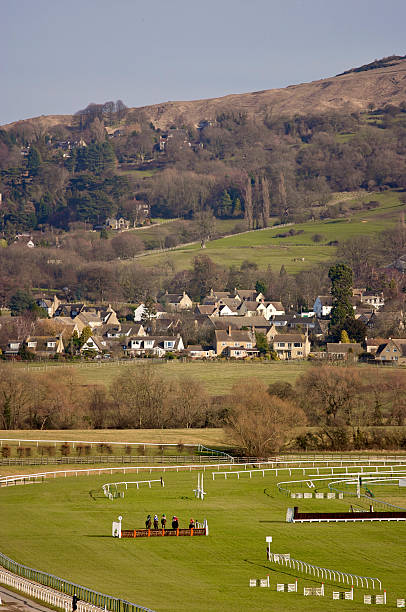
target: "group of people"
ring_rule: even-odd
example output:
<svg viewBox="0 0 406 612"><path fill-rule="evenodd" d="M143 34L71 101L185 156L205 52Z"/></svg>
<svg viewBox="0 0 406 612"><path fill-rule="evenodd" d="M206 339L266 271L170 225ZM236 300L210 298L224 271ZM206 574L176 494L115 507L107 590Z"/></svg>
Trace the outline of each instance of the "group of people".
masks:
<svg viewBox="0 0 406 612"><path fill-rule="evenodd" d="M159 529L159 519L157 514L155 514L152 520L150 513L146 519L145 523L146 529L151 529L153 523L153 529ZM179 529L179 522L178 517L174 516L172 518L172 529ZM160 520L162 530L166 528L167 520L166 516L167 515L163 514ZM189 522L189 529L195 528L195 522L192 517Z"/></svg>

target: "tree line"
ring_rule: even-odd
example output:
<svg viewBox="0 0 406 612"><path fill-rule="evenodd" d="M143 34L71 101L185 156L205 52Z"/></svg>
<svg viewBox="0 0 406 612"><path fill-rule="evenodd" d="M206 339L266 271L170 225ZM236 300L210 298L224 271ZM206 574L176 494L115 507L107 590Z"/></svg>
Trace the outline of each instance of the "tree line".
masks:
<svg viewBox="0 0 406 612"><path fill-rule="evenodd" d="M76 371L55 367L52 373L26 372L14 366L0 364L0 429L130 429L213 427L224 427L229 432L230 444L235 444L242 455L263 457L277 451L329 450L333 451L371 449L401 449L406 447L406 380L401 372L370 368L326 366L313 365L292 384L280 381L267 385L259 379L248 379L237 382L225 396L210 397L202 383L191 376L167 379L156 366L139 365L127 368L108 385L84 386Z"/></svg>

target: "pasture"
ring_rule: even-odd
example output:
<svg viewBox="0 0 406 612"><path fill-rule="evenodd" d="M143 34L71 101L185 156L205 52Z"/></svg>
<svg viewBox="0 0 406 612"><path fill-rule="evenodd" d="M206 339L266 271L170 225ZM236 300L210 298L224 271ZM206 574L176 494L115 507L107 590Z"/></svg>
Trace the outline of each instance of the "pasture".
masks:
<svg viewBox="0 0 406 612"><path fill-rule="evenodd" d="M334 257L337 248L328 244L333 241L343 241L354 236L365 235L372 236L394 226L399 220L406 207L400 200L397 192L361 194L348 201L344 196L346 207L358 202L374 200L380 203L379 207L369 210L357 210L344 218L294 224L285 228L269 228L265 230L248 232L208 242L205 249L201 250L199 242L186 247L181 246L167 253L146 255L138 260L141 264L147 266L169 263L177 270L191 268L194 256L204 253L220 265L239 265L246 260L255 262L260 267L271 266L276 272L283 264L288 273L295 273L312 267L321 262L327 261ZM276 237L280 234L287 234L291 229L302 232L293 236ZM315 233L322 236L321 241L316 243L312 240Z"/></svg>
<svg viewBox="0 0 406 612"><path fill-rule="evenodd" d="M293 570L266 562L265 536L273 535L272 552L290 552L292 557L325 567L381 579L393 608L396 596L404 596L404 560L406 553L406 523L289 524L285 522L286 508L295 504L303 511L348 511L350 500L291 500L278 492L276 480L286 480L290 476L253 473L251 480L246 473L239 479L218 477L213 481L209 471L205 476L206 499L202 502L193 497L197 476L189 472L170 473L154 470L151 476L116 473L97 476L81 476L48 480L40 484L3 488L0 492L0 512L3 519L0 524L1 551L16 560L100 591L147 606L159 612L205 611L210 612L281 610L363 610L362 589L355 589L355 601L332 601L333 584L326 581L326 597L303 598L303 586L320 586L316 579L307 579ZM146 514L178 515L181 528L187 526L190 516L199 521L207 518L210 532L208 537L161 538L121 540L111 538L111 521L123 515L123 529L143 527ZM103 496L101 486L108 482L154 478L164 477L166 488L130 488L123 499L110 500ZM292 582L296 576L299 581L298 594L276 592L276 582ZM249 578L265 578L269 573L271 588L249 588ZM385 500L402 494L388 487Z"/></svg>
<svg viewBox="0 0 406 612"><path fill-rule="evenodd" d="M246 361L226 361L216 362L205 361L185 362L178 360L159 363L153 362L149 365L158 371L160 375L169 379L176 377L189 377L201 382L210 395L223 395L229 392L234 384L246 378L256 378L268 384L278 381L286 381L292 383L312 365L308 362ZM120 375L130 372L132 368L142 367L150 363L146 360L135 360L131 362L105 362L101 363L93 362L62 365L64 364L33 364L27 365L17 362L14 367L27 369L31 372L51 372L54 367L66 367L76 373L79 379L85 386L98 385L109 386Z"/></svg>

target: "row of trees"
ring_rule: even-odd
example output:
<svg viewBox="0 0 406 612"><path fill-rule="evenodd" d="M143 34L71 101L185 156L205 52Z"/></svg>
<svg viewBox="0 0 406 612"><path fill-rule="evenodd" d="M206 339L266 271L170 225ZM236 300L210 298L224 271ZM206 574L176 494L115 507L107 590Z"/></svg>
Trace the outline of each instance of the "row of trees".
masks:
<svg viewBox="0 0 406 612"><path fill-rule="evenodd" d="M251 456L265 456L282 448L343 450L381 447L393 448L406 446L406 437L403 427L406 417L406 380L400 372L353 367L317 366L311 368L292 385L281 381L268 386L262 381L255 379L239 381L227 395L217 398L210 397L201 383L192 376L169 380L157 366L136 365L119 376L107 387L102 386L84 387L74 370L55 368L52 374L26 373L13 366L3 364L0 368L0 429L139 428L179 428L225 426L230 434L230 442L237 444L243 454Z"/></svg>

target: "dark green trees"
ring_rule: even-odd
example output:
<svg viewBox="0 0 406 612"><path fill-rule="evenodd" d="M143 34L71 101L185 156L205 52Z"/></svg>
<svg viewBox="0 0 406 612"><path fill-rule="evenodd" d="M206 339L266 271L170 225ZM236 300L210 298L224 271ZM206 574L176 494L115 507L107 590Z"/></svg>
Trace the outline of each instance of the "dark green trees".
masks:
<svg viewBox="0 0 406 612"><path fill-rule="evenodd" d="M354 312L351 300L352 294L353 273L351 268L345 264L340 263L335 265L330 268L328 276L332 284L331 292L333 297L333 307L331 313L331 326L342 325L347 318L354 319Z"/></svg>

